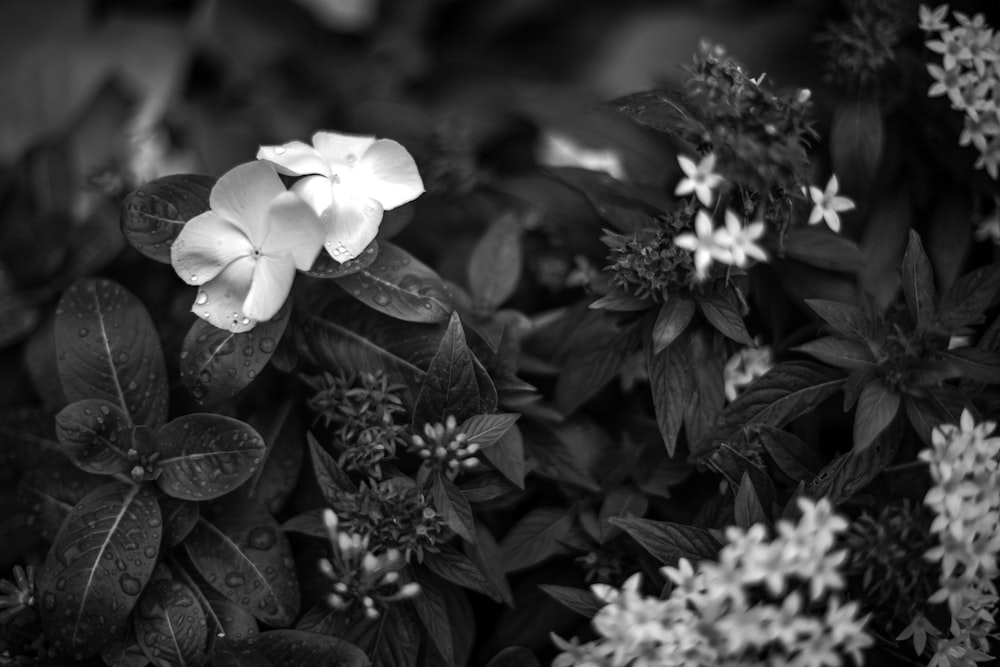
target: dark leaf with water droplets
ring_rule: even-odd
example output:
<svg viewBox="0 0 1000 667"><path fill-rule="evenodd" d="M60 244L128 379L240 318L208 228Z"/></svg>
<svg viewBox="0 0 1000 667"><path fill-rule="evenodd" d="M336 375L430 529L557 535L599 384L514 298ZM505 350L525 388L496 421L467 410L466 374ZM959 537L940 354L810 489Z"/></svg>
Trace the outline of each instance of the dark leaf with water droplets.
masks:
<svg viewBox="0 0 1000 667"><path fill-rule="evenodd" d="M152 259L166 264L170 264L170 247L186 222L209 209L209 198L211 190L217 179L211 176L188 174L165 176L145 184L125 197L122 206L120 223L124 236L139 252Z"/></svg>
<svg viewBox="0 0 1000 667"><path fill-rule="evenodd" d="M459 423L479 412L480 394L472 353L468 347L460 319L457 313L452 313L448 327L426 372L414 405L412 423L417 432L426 424L444 423L447 416L454 416Z"/></svg>
<svg viewBox="0 0 1000 667"><path fill-rule="evenodd" d="M156 449L159 454L158 467L160 474L156 481L160 488L173 497L198 501L216 498L230 492L248 480L261 461L265 447L263 439L251 426L239 420L212 413L197 413L179 417L158 429L155 436Z"/></svg>
<svg viewBox="0 0 1000 667"><path fill-rule="evenodd" d="M253 644L253 648L262 654L273 663L285 667L366 667L371 664L369 660L362 650L350 642L325 635L297 630L273 630L261 634Z"/></svg>
<svg viewBox="0 0 1000 667"><path fill-rule="evenodd" d="M106 483L106 479L85 472L65 461L28 471L19 481L16 494L19 506L28 516L28 523L46 542L53 542L63 522L77 503L87 494Z"/></svg>
<svg viewBox="0 0 1000 667"><path fill-rule="evenodd" d="M270 321L260 323L252 330L241 333L235 333L218 328L201 319L194 323L185 338L182 347L180 368L181 380L197 403L202 406L214 406L233 396L251 383L263 369L271 358L287 326L291 311L290 298Z"/></svg>
<svg viewBox="0 0 1000 667"><path fill-rule="evenodd" d="M224 634L228 643L235 645L251 642L261 633L257 621L247 608L220 595L210 588L203 592L213 614L220 624L219 631Z"/></svg>
<svg viewBox="0 0 1000 667"><path fill-rule="evenodd" d="M101 657L107 667L147 667L149 661L136 639L133 623L126 623L124 632L119 633L119 636L112 638L101 651Z"/></svg>
<svg viewBox="0 0 1000 667"><path fill-rule="evenodd" d="M158 489L158 498L164 523L163 544L166 548L171 548L181 543L196 525L199 515L199 507L197 503L172 497Z"/></svg>
<svg viewBox="0 0 1000 667"><path fill-rule="evenodd" d="M311 268L303 273L312 277L327 279L337 278L349 275L369 266L376 260L379 254L379 247L377 239L373 241L364 249L358 257L342 262L335 260L325 251L320 252Z"/></svg>
<svg viewBox="0 0 1000 667"><path fill-rule="evenodd" d="M135 464L127 455L129 438L125 432L131 425L127 414L115 403L101 399L87 399L70 404L56 415L57 436L67 456L83 470L93 473L107 475L128 472Z"/></svg>
<svg viewBox="0 0 1000 667"><path fill-rule="evenodd" d="M337 278L338 285L361 302L378 311L401 320L413 322L437 322L445 320L452 311L451 299L441 278L431 269L405 251L391 243L386 242L381 244L377 259L369 266L349 275Z"/></svg>
<svg viewBox="0 0 1000 667"><path fill-rule="evenodd" d="M137 641L152 664L157 667L200 666L205 662L207 635L207 621L205 613L191 589L180 581L159 580L151 583L144 591L135 610L134 625Z"/></svg>
<svg viewBox="0 0 1000 667"><path fill-rule="evenodd" d="M275 667L275 665L261 653L251 646L232 642L227 637L218 639L214 642L211 660L212 667Z"/></svg>
<svg viewBox="0 0 1000 667"><path fill-rule="evenodd" d="M211 586L226 597L244 606L260 620L272 626L285 626L291 624L298 613L300 595L290 546L278 523L259 505L241 498L229 502L217 501L203 508L202 515L183 546L198 571Z"/></svg>
<svg viewBox="0 0 1000 667"><path fill-rule="evenodd" d="M336 495L340 492L352 493L357 491L357 487L347 474L340 466L334 458L321 447L313 434L308 431L307 439L315 476L325 500L332 505L335 501Z"/></svg>
<svg viewBox="0 0 1000 667"><path fill-rule="evenodd" d="M519 281L522 267L521 236L521 226L514 216L505 216L495 221L476 245L469 259L468 266L469 287L476 306L491 311L499 307L514 293Z"/></svg>
<svg viewBox="0 0 1000 667"><path fill-rule="evenodd" d="M263 464L258 465L253 476L238 491L262 504L273 514L277 514L282 508L294 489L299 477L304 458L304 450L301 445L303 438L303 427L293 400L289 398L283 402L270 404L250 414L246 421L264 438L266 447Z"/></svg>
<svg viewBox="0 0 1000 667"><path fill-rule="evenodd" d="M631 517L616 517L610 521L624 530L663 565L675 566L680 558L686 558L694 564L703 560L716 560L721 544L706 530L685 524L655 521Z"/></svg>
<svg viewBox="0 0 1000 667"><path fill-rule="evenodd" d="M136 425L160 426L165 422L167 414L168 388L163 354L155 327L145 308L135 296L114 281L99 278L78 280L63 294L56 312L55 335L58 373L68 400L103 399L118 405Z"/></svg>
<svg viewBox="0 0 1000 667"><path fill-rule="evenodd" d="M96 655L112 636L120 632L151 574L159 552L162 528L162 519L155 495L148 487L119 482L111 482L91 492L76 505L64 522L39 573L38 584L40 613L47 637L56 653L86 656Z"/></svg>

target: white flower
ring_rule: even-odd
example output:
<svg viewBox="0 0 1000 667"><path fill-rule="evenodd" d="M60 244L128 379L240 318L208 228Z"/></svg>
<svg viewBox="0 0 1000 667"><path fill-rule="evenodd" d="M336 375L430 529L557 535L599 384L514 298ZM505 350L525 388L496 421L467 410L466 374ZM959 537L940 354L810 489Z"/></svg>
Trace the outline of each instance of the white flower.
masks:
<svg viewBox="0 0 1000 667"><path fill-rule="evenodd" d="M540 165L552 167L575 167L605 173L618 180L625 180L626 174L621 153L611 148L597 149L587 147L568 135L553 131L543 133L537 152L537 159Z"/></svg>
<svg viewBox="0 0 1000 667"><path fill-rule="evenodd" d="M713 199L713 190L724 180L722 176L714 172L716 160L714 153L709 153L696 165L693 160L685 156L679 155L678 161L685 175L678 184L675 190L675 195L682 196L694 192L701 203L705 206L710 206Z"/></svg>
<svg viewBox="0 0 1000 667"><path fill-rule="evenodd" d="M311 12L314 17L326 27L336 30L354 32L365 30L371 26L377 17L378 9L378 0L295 0L301 5Z"/></svg>
<svg viewBox="0 0 1000 667"><path fill-rule="evenodd" d="M730 251L733 265L744 269L748 264L748 258L752 257L760 261L767 261L767 253L755 242L763 236L765 229L764 221L758 221L744 227L738 215L728 208L725 213L725 225L715 231L714 238L717 245Z"/></svg>
<svg viewBox="0 0 1000 667"><path fill-rule="evenodd" d="M996 202L992 212L989 216L977 223L974 233L974 238L980 242L989 240L996 244L1000 244L1000 202Z"/></svg>
<svg viewBox="0 0 1000 667"><path fill-rule="evenodd" d="M699 280L704 280L707 276L713 259L729 264L733 263L733 255L730 249L719 244L715 236L715 230L711 218L707 212L702 209L696 216L694 233L683 233L674 238L674 242L677 246L693 252L696 275Z"/></svg>
<svg viewBox="0 0 1000 667"><path fill-rule="evenodd" d="M727 400L732 401L736 399L742 389L748 385L754 380L769 371L773 366L773 354L769 345L756 348L744 348L731 357L727 362L724 368L724 379L725 393Z"/></svg>
<svg viewBox="0 0 1000 667"><path fill-rule="evenodd" d="M385 210L390 210L416 199L425 190L415 162L405 148L395 141L366 136L319 131L312 136L312 147L298 140L279 146L261 146L256 157L273 163L281 174L304 176L291 187L310 204L326 225L325 248L333 259L343 262L357 257L376 236Z"/></svg>
<svg viewBox="0 0 1000 667"><path fill-rule="evenodd" d="M919 25L920 29L926 32L938 32L948 30L948 24L943 21L948 11L948 4L943 4L932 10L924 4L919 7Z"/></svg>
<svg viewBox="0 0 1000 667"><path fill-rule="evenodd" d="M311 267L323 243L323 226L314 212L297 194L287 191L271 165L258 161L237 166L219 179L210 193L210 209L190 220L183 228L171 247L171 264L183 281L201 287L191 309L196 315L217 327L239 332L250 330L259 322L271 319L285 302L292 285L296 269L305 270Z"/></svg>
<svg viewBox="0 0 1000 667"><path fill-rule="evenodd" d="M836 175L832 175L824 191L814 186L803 187L803 193L810 197L814 205L808 220L809 224L816 224L823 219L833 232L839 232L841 227L838 213L853 210L855 206L854 202L848 198L837 194L839 187Z"/></svg>

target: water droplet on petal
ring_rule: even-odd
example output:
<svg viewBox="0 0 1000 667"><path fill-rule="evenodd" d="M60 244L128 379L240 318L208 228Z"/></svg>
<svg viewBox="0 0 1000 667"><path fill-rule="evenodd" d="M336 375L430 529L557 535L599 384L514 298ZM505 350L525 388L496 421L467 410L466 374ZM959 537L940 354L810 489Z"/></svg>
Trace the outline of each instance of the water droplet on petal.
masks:
<svg viewBox="0 0 1000 667"><path fill-rule="evenodd" d="M136 596L142 591L142 582L137 578L128 574L123 574L119 579L119 583L123 592L131 596Z"/></svg>
<svg viewBox="0 0 1000 667"><path fill-rule="evenodd" d="M273 352L276 346L275 340L271 338L264 338L260 340L259 345L260 350L265 353L269 353Z"/></svg>
<svg viewBox="0 0 1000 667"><path fill-rule="evenodd" d="M274 148L274 154L278 155L282 155L286 152L286 148L283 146L279 146Z"/></svg>
<svg viewBox="0 0 1000 667"><path fill-rule="evenodd" d="M208 294L203 291L199 291L198 296L197 294L196 304L201 305L205 305L208 301Z"/></svg>

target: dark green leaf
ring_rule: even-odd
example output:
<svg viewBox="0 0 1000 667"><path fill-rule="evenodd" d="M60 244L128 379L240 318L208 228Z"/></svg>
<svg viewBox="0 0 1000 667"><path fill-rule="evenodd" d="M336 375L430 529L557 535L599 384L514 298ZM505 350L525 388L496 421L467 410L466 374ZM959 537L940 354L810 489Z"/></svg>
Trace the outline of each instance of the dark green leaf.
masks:
<svg viewBox="0 0 1000 667"><path fill-rule="evenodd" d="M37 468L27 471L21 478L17 486L16 495L20 509L27 514L27 524L31 527L47 542L53 542L62 524L73 508L84 496L106 483L107 479L84 472L67 461L49 465L44 468Z"/></svg>
<svg viewBox="0 0 1000 667"><path fill-rule="evenodd" d="M498 602L503 602L503 597L479 568L468 558L453 548L447 545L443 545L437 552L426 552L423 563L428 569L443 579L487 596Z"/></svg>
<svg viewBox="0 0 1000 667"><path fill-rule="evenodd" d="M126 622L124 632L120 632L105 645L101 652L101 657L107 667L147 667L150 663L148 659L137 642L134 630L133 623Z"/></svg>
<svg viewBox="0 0 1000 667"><path fill-rule="evenodd" d="M111 482L91 492L76 505L65 520L38 575L39 609L50 647L59 654L89 657L97 654L112 635L120 631L152 573L160 549L162 520L155 496L149 488L120 482Z"/></svg>
<svg viewBox="0 0 1000 667"><path fill-rule="evenodd" d="M413 427L418 430L426 424L444 423L447 416L454 416L460 423L479 412L480 392L472 354L468 347L458 313L452 313L448 326L422 381L413 410Z"/></svg>
<svg viewBox="0 0 1000 667"><path fill-rule="evenodd" d="M273 663L261 653L249 645L230 641L226 638L217 638L213 643L213 650L210 664L214 667L275 667Z"/></svg>
<svg viewBox="0 0 1000 667"><path fill-rule="evenodd" d="M139 600L134 617L134 626L138 643L152 664L158 667L171 667L204 664L207 636L207 621L205 613L191 589L179 581L159 580L148 585Z"/></svg>
<svg viewBox="0 0 1000 667"><path fill-rule="evenodd" d="M645 514L649 504L648 498L642 493L625 486L620 486L613 489L607 494L602 502L598 516L599 522L600 540L603 544L616 535L618 531L611 520L618 517L641 517Z"/></svg>
<svg viewBox="0 0 1000 667"><path fill-rule="evenodd" d="M361 302L378 311L397 319L412 322L438 322L447 319L452 311L451 299L440 277L431 269L405 251L391 243L385 242L380 245L378 257L371 265L348 275L335 278L338 285Z"/></svg>
<svg viewBox="0 0 1000 667"><path fill-rule="evenodd" d="M724 367L726 358L725 344L722 336L716 332L707 330L699 330L691 333L688 339L690 364L689 369L693 382L692 394L684 416L685 430L691 454L697 455L695 448L711 428L715 426L725 405Z"/></svg>
<svg viewBox="0 0 1000 667"><path fill-rule="evenodd" d="M220 595L213 590L209 589L204 591L206 599L215 617L220 623L219 631L224 632L228 642L235 645L254 641L261 634L257 621L247 608Z"/></svg>
<svg viewBox="0 0 1000 667"><path fill-rule="evenodd" d="M653 353L653 343L646 343L646 364L657 424L665 445L668 456L673 457L676 450L677 441L687 409L695 390L688 354L688 347L682 340L658 353Z"/></svg>
<svg viewBox="0 0 1000 667"><path fill-rule="evenodd" d="M779 469L789 477L796 482L805 481L813 478L822 469L822 460L814 445L808 444L796 436L786 431L763 425L753 425L750 429L767 451Z"/></svg>
<svg viewBox="0 0 1000 667"><path fill-rule="evenodd" d="M866 260L858 246L848 238L824 228L809 226L798 226L790 228L785 236L784 255L818 268L855 274L865 266Z"/></svg>
<svg viewBox="0 0 1000 667"><path fill-rule="evenodd" d="M934 392L923 398L905 397L905 406L909 420L923 443L927 446L932 445L931 435L934 428L943 423L958 424L963 410L970 409L975 417L979 417L977 410L968 397L955 388L945 385L935 388Z"/></svg>
<svg viewBox="0 0 1000 667"><path fill-rule="evenodd" d="M820 299L806 299L805 303L818 315L838 333L847 337L860 340L866 340L870 334L870 326L865 316L861 310L854 306L847 304Z"/></svg>
<svg viewBox="0 0 1000 667"><path fill-rule="evenodd" d="M593 617L606 604L588 589L579 589L566 586L552 585L541 585L540 589L557 601L573 611L589 619Z"/></svg>
<svg viewBox="0 0 1000 667"><path fill-rule="evenodd" d="M659 354L675 341L688 326L696 310L694 300L678 296L674 296L666 301L661 307L654 324L652 333L653 353Z"/></svg>
<svg viewBox="0 0 1000 667"><path fill-rule="evenodd" d="M333 637L304 631L283 629L263 632L251 646L276 666L287 667L368 667L371 663L363 651L349 642Z"/></svg>
<svg viewBox="0 0 1000 667"><path fill-rule="evenodd" d="M134 423L157 427L166 421L168 393L166 372L159 340L151 319L140 301L117 283L101 278L78 280L64 293L57 308L55 322L55 336L59 377L68 400L105 399L119 406Z"/></svg>
<svg viewBox="0 0 1000 667"><path fill-rule="evenodd" d="M880 433L884 431L896 416L900 403L900 394L881 380L873 380L864 387L859 396L855 418L853 435L855 451L861 451L868 447Z"/></svg>
<svg viewBox="0 0 1000 667"><path fill-rule="evenodd" d="M357 487L347 474L339 465L320 445L312 433L308 431L307 438L315 475L320 489L327 503L334 504L337 492L343 492L353 493L357 491Z"/></svg>
<svg viewBox="0 0 1000 667"><path fill-rule="evenodd" d="M660 188L644 187L638 184L620 181L604 173L580 168L566 167L564 168L548 168L547 171L565 183L581 192L585 196L600 218L623 233L628 234L650 226L652 220L671 204Z"/></svg>
<svg viewBox="0 0 1000 667"><path fill-rule="evenodd" d="M164 525L162 542L165 548L171 548L181 543L195 526L199 516L199 504L171 497L160 491L157 498L160 507Z"/></svg>
<svg viewBox="0 0 1000 667"><path fill-rule="evenodd" d="M325 251L320 252L313 265L305 274L312 277L326 279L337 278L352 274L371 265L377 258L379 254L379 245L377 240L373 240L361 253L358 257L342 262L335 260Z"/></svg>
<svg viewBox="0 0 1000 667"><path fill-rule="evenodd" d="M329 535L329 531L326 527L323 516L323 509L316 508L297 515L287 520L282 524L282 528L285 532L298 534L319 539L328 539Z"/></svg>
<svg viewBox="0 0 1000 667"><path fill-rule="evenodd" d="M182 346L180 369L181 380L199 406L214 406L230 398L250 384L259 375L273 355L287 326L292 308L290 298L270 321L259 323L253 330L236 334L216 327L199 318L187 333Z"/></svg>
<svg viewBox="0 0 1000 667"><path fill-rule="evenodd" d="M590 309L600 310L601 309L620 312L633 312L646 310L653 305L651 301L638 298L621 289L615 288L588 305Z"/></svg>
<svg viewBox="0 0 1000 667"><path fill-rule="evenodd" d="M856 340L838 336L828 336L804 343L791 349L808 354L819 360L836 367L852 370L874 367L875 360L868 346Z"/></svg>
<svg viewBox="0 0 1000 667"><path fill-rule="evenodd" d="M492 658L486 667L541 667L537 657L527 648L519 646L510 646L502 650Z"/></svg>
<svg viewBox="0 0 1000 667"><path fill-rule="evenodd" d="M898 448L899 439L897 435L888 430L866 449L861 450L855 449L848 453L839 456L822 469L817 476L805 486L805 495L814 498L826 497L835 505L844 502L870 483L894 458Z"/></svg>
<svg viewBox="0 0 1000 667"><path fill-rule="evenodd" d="M750 474L745 472L742 477L734 498L734 507L736 526L745 529L757 523L765 524L768 522L767 516L752 482Z"/></svg>
<svg viewBox="0 0 1000 667"><path fill-rule="evenodd" d="M469 436L469 442L480 444L480 454L508 479L520 488L524 488L525 465L523 440L520 431L515 424L520 414L497 413L492 415L478 415L469 419L459 429Z"/></svg>
<svg viewBox="0 0 1000 667"><path fill-rule="evenodd" d="M484 474L468 479L463 480L460 487L464 496L472 503L485 503L502 498L507 501L518 494L521 490L499 473L494 471L490 471Z"/></svg>
<svg viewBox="0 0 1000 667"><path fill-rule="evenodd" d="M857 401L861 391L868 383L880 377L880 371L878 367L869 367L871 368L860 369L853 372L847 377L844 387L844 393L843 410L846 412L853 408Z"/></svg>
<svg viewBox="0 0 1000 667"><path fill-rule="evenodd" d="M743 318L727 298L719 295L712 294L697 297L699 308L711 325L722 334L742 345L753 346L754 342L747 330Z"/></svg>
<svg viewBox="0 0 1000 667"><path fill-rule="evenodd" d="M978 382L989 384L1000 383L1000 353L976 347L964 347L941 353L941 356L957 368L965 378Z"/></svg>
<svg viewBox="0 0 1000 667"><path fill-rule="evenodd" d="M733 489L738 488L744 475L749 474L761 506L767 509L771 508L773 503L777 501L777 494L773 482L761 466L740 452L745 451L742 437L746 433L740 432L741 438L733 442L733 446L723 442L709 460L710 466L722 474L727 480Z"/></svg>
<svg viewBox="0 0 1000 667"><path fill-rule="evenodd" d="M680 558L686 558L694 564L703 560L716 560L721 545L708 531L685 524L654 521L645 519L620 517L612 519L612 523L620 527L634 539L661 564L675 566Z"/></svg>
<svg viewBox="0 0 1000 667"><path fill-rule="evenodd" d="M156 431L156 448L160 455L158 466L161 473L156 482L161 489L173 497L196 501L213 499L229 493L248 480L261 461L265 447L263 439L253 428L239 420L212 413L197 413L182 416L165 424Z"/></svg>
<svg viewBox="0 0 1000 667"><path fill-rule="evenodd" d="M279 525L260 505L243 500L227 503L217 501L207 506L183 546L190 559L203 578L217 591L234 602L242 604L261 621L273 626L290 625L298 614L300 599L291 548Z"/></svg>
<svg viewBox="0 0 1000 667"><path fill-rule="evenodd" d="M558 410L564 414L569 414L591 397L620 372L625 361L638 347L641 341L642 326L635 324L622 330L607 342L595 349L591 348L570 357L565 362L556 387L555 403Z"/></svg>
<svg viewBox="0 0 1000 667"><path fill-rule="evenodd" d="M469 502L455 484L440 473L434 473L432 477L432 483L430 493L435 509L448 526L458 535L469 542L475 542L475 523Z"/></svg>
<svg viewBox="0 0 1000 667"><path fill-rule="evenodd" d="M298 481L303 462L305 451L301 444L304 437L299 411L293 409L296 403L291 397L282 402L270 404L251 414L246 421L264 438L266 446L263 463L257 466L255 473L238 491L247 497L261 503L273 514L278 514L294 490Z"/></svg>
<svg viewBox="0 0 1000 667"><path fill-rule="evenodd" d="M468 267L469 287L475 300L475 305L486 310L495 310L513 294L519 282L522 266L521 237L521 226L513 216L505 216L495 221L475 247L470 257Z"/></svg>
<svg viewBox="0 0 1000 667"><path fill-rule="evenodd" d="M692 120L692 113L685 108L681 91L658 89L626 95L609 102L605 106L621 113L641 124L674 137L681 137L681 129Z"/></svg>
<svg viewBox="0 0 1000 667"><path fill-rule="evenodd" d="M64 408L56 417L57 436L67 455L80 469L93 473L107 475L128 472L135 464L127 455L128 439L125 433L131 426L128 415L115 403L101 399L89 399L75 402Z"/></svg>
<svg viewBox="0 0 1000 667"><path fill-rule="evenodd" d="M510 607L514 607L514 598L505 574L500 547L490 531L483 525L477 522L476 527L476 543L463 542L463 547L467 556L486 577L500 597L500 600Z"/></svg>
<svg viewBox="0 0 1000 667"><path fill-rule="evenodd" d="M904 296L910 314L917 326L918 330L923 330L931 321L934 315L934 303L936 299L936 292L933 271L929 260L925 252L919 236L916 231L911 229L909 233L909 240L904 256L901 270L902 284Z"/></svg>
<svg viewBox="0 0 1000 667"><path fill-rule="evenodd" d="M529 466L534 474L563 482L566 482L595 493L600 491L600 486L563 439L549 426L537 420L520 424L529 461L533 460L533 467Z"/></svg>
<svg viewBox="0 0 1000 667"><path fill-rule="evenodd" d="M209 209L209 195L217 179L210 176L190 174L178 174L162 177L147 183L127 195L123 201L120 221L122 232L127 240L141 253L150 258L166 264L170 264L170 249L173 242L187 221Z"/></svg>
<svg viewBox="0 0 1000 667"><path fill-rule="evenodd" d="M455 664L454 640L452 634L452 623L449 618L446 600L441 590L443 586L447 585L431 572L426 570L415 570L413 574L414 578L421 587L420 593L413 599L413 603L421 622L424 626L431 641L448 667Z"/></svg>
<svg viewBox="0 0 1000 667"><path fill-rule="evenodd" d="M840 102L834 111L830 131L830 149L834 173L842 175L847 191L854 192L869 187L878 175L885 148L885 124L882 107L872 94L861 92Z"/></svg>
<svg viewBox="0 0 1000 667"><path fill-rule="evenodd" d="M992 264L975 270L959 278L941 298L935 322L943 332L949 333L968 325L978 324L983 321L983 312L991 305L1000 285L1000 264Z"/></svg>
<svg viewBox="0 0 1000 667"><path fill-rule="evenodd" d="M541 507L532 509L520 519L514 527L509 530L500 543L505 571L509 573L528 568L566 550L561 541L570 534L574 518L564 509Z"/></svg>

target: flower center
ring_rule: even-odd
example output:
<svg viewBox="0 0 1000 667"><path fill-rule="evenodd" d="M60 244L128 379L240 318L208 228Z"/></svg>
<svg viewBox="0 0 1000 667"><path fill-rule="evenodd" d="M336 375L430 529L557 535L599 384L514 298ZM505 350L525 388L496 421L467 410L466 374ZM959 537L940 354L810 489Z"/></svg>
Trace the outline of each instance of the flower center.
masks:
<svg viewBox="0 0 1000 667"><path fill-rule="evenodd" d="M251 256L255 259L257 259L261 257L262 256L262 252L260 248L256 247L254 247L251 252Z"/></svg>

